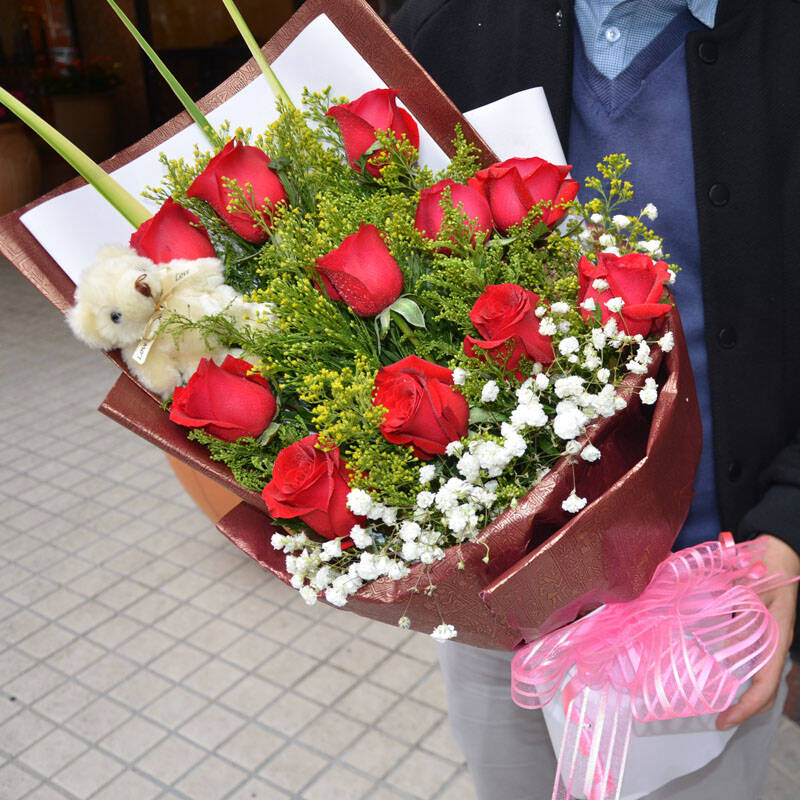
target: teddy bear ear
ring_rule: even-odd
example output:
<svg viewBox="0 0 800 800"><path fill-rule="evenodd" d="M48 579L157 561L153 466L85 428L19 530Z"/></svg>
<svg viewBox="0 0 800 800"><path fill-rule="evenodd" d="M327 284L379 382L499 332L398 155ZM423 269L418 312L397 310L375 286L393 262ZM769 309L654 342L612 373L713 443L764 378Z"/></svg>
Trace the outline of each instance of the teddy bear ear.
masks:
<svg viewBox="0 0 800 800"><path fill-rule="evenodd" d="M80 302L67 311L66 317L67 322L74 335L79 339L91 347L102 349L108 348L108 344L101 336L96 323L96 316L88 306Z"/></svg>

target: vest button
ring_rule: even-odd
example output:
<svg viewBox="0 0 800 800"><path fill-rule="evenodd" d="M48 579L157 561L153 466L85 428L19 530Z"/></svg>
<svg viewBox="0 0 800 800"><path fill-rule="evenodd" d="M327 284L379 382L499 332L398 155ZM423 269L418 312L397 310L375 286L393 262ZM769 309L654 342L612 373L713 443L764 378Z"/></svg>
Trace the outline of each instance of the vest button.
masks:
<svg viewBox="0 0 800 800"><path fill-rule="evenodd" d="M740 478L742 474L742 467L741 463L737 460L732 460L728 465L727 472L729 481L733 483L737 482Z"/></svg>
<svg viewBox="0 0 800 800"><path fill-rule="evenodd" d="M730 192L727 186L722 183L714 183L709 189L708 196L712 204L716 206L723 206L727 204L730 198Z"/></svg>
<svg viewBox="0 0 800 800"><path fill-rule="evenodd" d="M718 60L719 50L717 43L712 40L704 40L699 43L697 51L699 59L706 64L714 64Z"/></svg>
<svg viewBox="0 0 800 800"><path fill-rule="evenodd" d="M736 344L738 340L736 330L731 326L725 326L718 333L718 340L721 347L725 349L732 349Z"/></svg>

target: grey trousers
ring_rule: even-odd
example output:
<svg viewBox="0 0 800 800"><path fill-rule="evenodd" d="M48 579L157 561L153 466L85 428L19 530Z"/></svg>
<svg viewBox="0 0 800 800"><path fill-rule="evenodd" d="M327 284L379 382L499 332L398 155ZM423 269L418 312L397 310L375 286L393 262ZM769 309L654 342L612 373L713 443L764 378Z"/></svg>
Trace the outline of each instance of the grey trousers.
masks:
<svg viewBox="0 0 800 800"><path fill-rule="evenodd" d="M550 800L554 781L556 760L541 712L521 709L510 699L510 664L512 653L486 650L452 642L438 644L439 659L446 683L450 721L455 738L465 755L478 797L482 800ZM672 781L649 796L648 800L757 800L766 781L770 749L787 692L787 684L783 679L777 701L771 710L742 724L720 756L701 769Z"/></svg>

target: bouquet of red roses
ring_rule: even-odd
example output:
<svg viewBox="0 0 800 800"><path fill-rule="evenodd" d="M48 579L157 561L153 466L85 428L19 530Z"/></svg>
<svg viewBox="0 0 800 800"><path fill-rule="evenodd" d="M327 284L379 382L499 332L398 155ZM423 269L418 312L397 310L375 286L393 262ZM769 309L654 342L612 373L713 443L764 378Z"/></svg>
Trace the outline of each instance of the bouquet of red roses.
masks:
<svg viewBox="0 0 800 800"><path fill-rule="evenodd" d="M229 470L249 500L220 522L223 532L312 603L321 599L369 616L482 646L508 648L570 619L600 602L634 596L666 553L688 510L699 439L693 388L679 322L666 288L676 275L659 257L661 242L646 225L657 212L648 204L636 218L616 213L632 196L623 156L609 156L586 186L598 196L581 206L568 167L533 156L491 163L459 129L452 131L452 159L439 173L418 164L419 126L391 89L377 88L352 101L306 90L301 109L283 101L278 119L258 135L224 126L207 132L210 146L196 151L193 163L164 156L164 180L145 194L160 210L137 226L128 246L103 251L81 278L71 319L75 332L91 343L114 340L131 375L169 403L169 417ZM95 288L128 285L124 306L105 303ZM284 530L269 525L260 505Z"/></svg>

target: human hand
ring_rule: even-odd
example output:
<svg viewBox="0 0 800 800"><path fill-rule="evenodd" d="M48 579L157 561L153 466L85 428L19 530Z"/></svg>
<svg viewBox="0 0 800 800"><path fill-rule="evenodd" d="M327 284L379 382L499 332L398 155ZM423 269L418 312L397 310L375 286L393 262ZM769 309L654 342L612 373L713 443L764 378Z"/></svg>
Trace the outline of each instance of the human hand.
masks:
<svg viewBox="0 0 800 800"><path fill-rule="evenodd" d="M762 595L762 600L778 624L779 640L775 653L759 672L753 676L751 684L736 703L718 716L716 723L717 729L724 730L740 724L753 716L769 710L775 702L787 654L792 641L799 585L795 582L780 587ZM781 573L786 577L800 576L800 556L788 544L771 535L764 535L758 540L767 546L762 559L766 567L766 574Z"/></svg>

